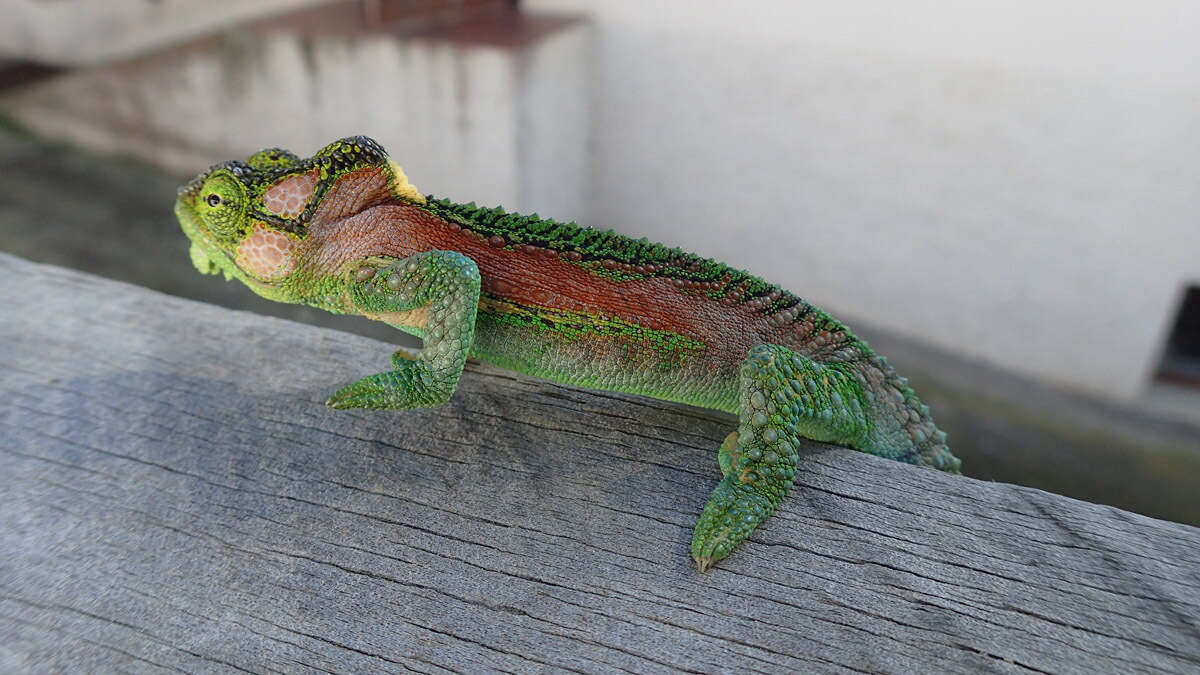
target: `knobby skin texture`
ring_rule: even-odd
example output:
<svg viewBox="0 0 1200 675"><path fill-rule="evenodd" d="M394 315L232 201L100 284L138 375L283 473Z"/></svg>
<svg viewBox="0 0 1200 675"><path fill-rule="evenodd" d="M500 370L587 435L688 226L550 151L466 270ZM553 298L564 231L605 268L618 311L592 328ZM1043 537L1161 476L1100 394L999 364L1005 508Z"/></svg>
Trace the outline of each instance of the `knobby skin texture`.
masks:
<svg viewBox="0 0 1200 675"><path fill-rule="evenodd" d="M201 272L236 278L266 298L374 318L422 338L425 346L417 358L397 351L390 371L368 376L335 392L327 403L334 408L407 409L440 405L451 397L468 356L532 375L581 386L634 393L737 413L739 424L717 451L722 477L702 513L693 536L692 555L701 572L731 553L782 501L796 476L798 437L833 442L892 459L957 473L961 464L904 378L838 321L793 294L749 274L674 248L576 225L421 195L373 139L356 137L336 141L306 160L278 148L215 166L180 189L175 211L191 243L191 260Z"/></svg>

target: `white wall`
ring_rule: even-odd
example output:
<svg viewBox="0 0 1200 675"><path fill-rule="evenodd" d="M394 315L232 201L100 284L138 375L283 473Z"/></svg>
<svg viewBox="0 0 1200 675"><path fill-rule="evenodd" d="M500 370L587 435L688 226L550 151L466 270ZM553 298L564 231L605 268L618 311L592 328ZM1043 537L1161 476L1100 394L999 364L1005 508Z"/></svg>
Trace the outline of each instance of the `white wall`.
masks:
<svg viewBox="0 0 1200 675"><path fill-rule="evenodd" d="M1200 4L1173 2L1108 7L1080 1L830 3L769 1L744 3L529 0L525 8L589 11L598 23L591 201L572 217L685 246L758 272L846 317L856 317L1017 371L1116 397L1136 396L1153 368L1182 284L1200 281L1200 215Z"/></svg>
<svg viewBox="0 0 1200 675"><path fill-rule="evenodd" d="M1190 0L1156 0L1150 4L1095 0L843 0L835 3L816 0L654 0L522 0L521 7L534 11L565 11L586 13L613 30L639 29L674 35L722 35L744 44L801 44L948 64L984 65L1085 78L1194 86L1200 74L1196 35L1200 25L1200 4Z"/></svg>

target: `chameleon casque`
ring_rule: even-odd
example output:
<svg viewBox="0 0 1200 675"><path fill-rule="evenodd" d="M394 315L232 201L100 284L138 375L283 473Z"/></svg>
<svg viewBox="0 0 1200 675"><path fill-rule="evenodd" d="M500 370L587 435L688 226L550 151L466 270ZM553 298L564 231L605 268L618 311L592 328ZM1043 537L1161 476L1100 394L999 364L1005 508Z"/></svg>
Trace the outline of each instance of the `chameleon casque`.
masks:
<svg viewBox="0 0 1200 675"><path fill-rule="evenodd" d="M391 357L391 370L366 377L336 391L326 403L333 408L408 409L440 405L451 397L468 357L561 383L633 393L738 414L740 423L717 450L722 475L695 527L690 553L702 572L727 555L778 506L796 478L798 437L832 442L891 459L957 473L961 464L904 378L837 320L791 293L740 270L673 248L605 231L421 195L377 142L363 136L337 140L306 160L276 148L212 167L180 189L175 212L191 243L191 260L201 272L235 277L264 298L366 316L423 338L424 349L414 358L401 350Z"/></svg>

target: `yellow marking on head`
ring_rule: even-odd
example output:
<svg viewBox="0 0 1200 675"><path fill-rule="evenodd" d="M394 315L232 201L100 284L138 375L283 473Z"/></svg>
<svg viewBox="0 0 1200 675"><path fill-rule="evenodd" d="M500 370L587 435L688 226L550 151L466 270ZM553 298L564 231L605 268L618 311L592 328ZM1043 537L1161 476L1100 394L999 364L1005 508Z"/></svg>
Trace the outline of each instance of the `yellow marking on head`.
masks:
<svg viewBox="0 0 1200 675"><path fill-rule="evenodd" d="M393 160L389 159L388 164L394 179L394 190L397 195L410 201L420 204L424 204L427 200L414 185L410 183L401 167Z"/></svg>

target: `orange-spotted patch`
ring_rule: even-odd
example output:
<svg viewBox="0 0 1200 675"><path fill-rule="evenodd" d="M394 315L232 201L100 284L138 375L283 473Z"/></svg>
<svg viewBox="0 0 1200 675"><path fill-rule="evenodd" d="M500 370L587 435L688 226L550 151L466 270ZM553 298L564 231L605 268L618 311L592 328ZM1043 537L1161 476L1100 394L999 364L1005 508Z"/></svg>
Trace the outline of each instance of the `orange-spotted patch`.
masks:
<svg viewBox="0 0 1200 675"><path fill-rule="evenodd" d="M294 218L302 213L317 186L319 178L319 172L315 170L307 173L289 177L280 181L265 191L262 198L265 208L270 212L283 218Z"/></svg>
<svg viewBox="0 0 1200 675"><path fill-rule="evenodd" d="M267 228L261 223L255 223L250 235L237 246L236 261L239 267L257 278L270 281L285 276L292 271L295 265L293 254L299 242L283 233Z"/></svg>

